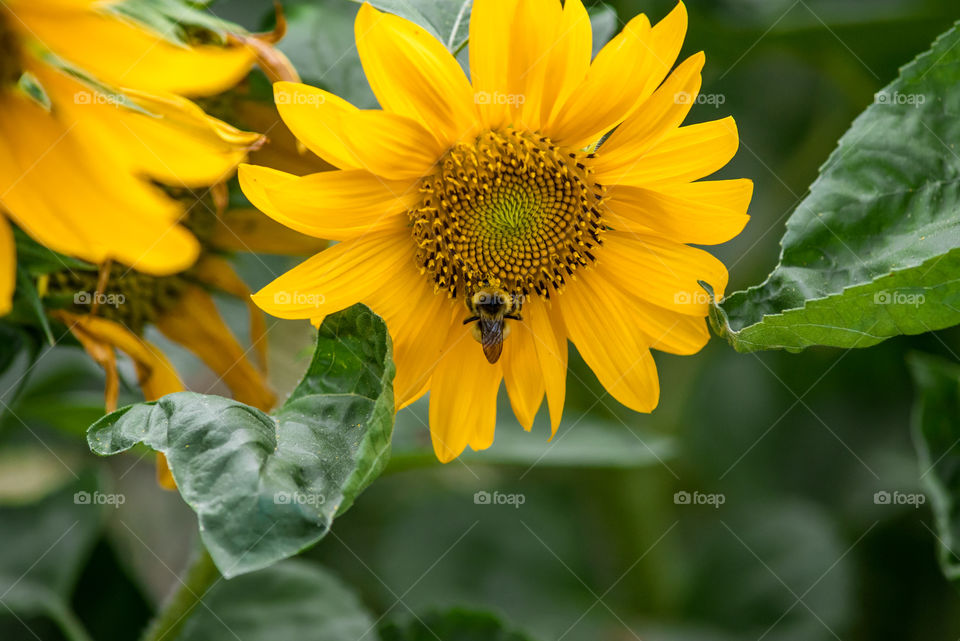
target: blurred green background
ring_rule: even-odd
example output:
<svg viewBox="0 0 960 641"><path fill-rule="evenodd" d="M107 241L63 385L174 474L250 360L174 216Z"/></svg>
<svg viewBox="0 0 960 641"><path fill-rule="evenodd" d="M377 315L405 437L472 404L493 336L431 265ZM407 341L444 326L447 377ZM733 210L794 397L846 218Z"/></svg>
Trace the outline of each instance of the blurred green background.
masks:
<svg viewBox="0 0 960 641"><path fill-rule="evenodd" d="M552 443L543 414L531 434L524 434L503 408L493 451L441 466L413 452L429 442L422 402L398 415L396 461L308 556L328 567L353 587L377 617L407 619L411 613L458 604L498 612L536 639L705 641L738 640L952 641L960 637L960 599L937 567L930 506L877 504L876 491L919 493L921 476L909 430L913 394L903 355L913 347L949 356L960 349L960 330L897 339L864 351L813 349L800 354L768 353L741 355L716 339L695 358L656 354L662 382L661 406L649 417L619 408L582 363L572 358L564 426ZM960 17L956 0L689 0L690 27L683 55L707 51L703 92L717 98L695 107L691 121L735 115L742 149L721 176L753 178L752 221L740 237L715 250L731 269L731 292L762 281L775 264L784 223L842 133L904 65ZM184 564L196 534L195 518L178 496L156 489L151 455L95 462L79 436L99 414L103 375L76 350L59 350L34 368L27 389L0 424L0 493L6 503L23 503L90 466L100 467L101 481L128 497L123 507L107 510L76 545L83 551L71 581L73 607L96 639L132 639ZM286 2L291 34L283 48L310 82L361 101L367 92L354 75L356 52L349 48L356 5L345 0ZM312 333L305 324L271 320L272 382L283 395L304 369ZM256 30L270 23L271 1L225 0L212 5L216 14ZM286 259L244 257L238 260L251 286L260 286L291 264ZM190 355L158 340L170 351L193 388L205 392L213 379ZM610 1L623 22L642 10L657 20L673 6L670 1ZM477 491L523 495L522 506L476 504ZM676 504L676 492L720 494L722 506ZM0 639L33 639L0 609ZM0 521L0 542L42 531L45 521L21 531ZM52 640L59 635L40 612L26 622ZM237 302L223 300L224 309L242 332L245 313ZM3 401L10 404L17 367L0 380ZM43 536L53 542L64 531L53 524Z"/></svg>

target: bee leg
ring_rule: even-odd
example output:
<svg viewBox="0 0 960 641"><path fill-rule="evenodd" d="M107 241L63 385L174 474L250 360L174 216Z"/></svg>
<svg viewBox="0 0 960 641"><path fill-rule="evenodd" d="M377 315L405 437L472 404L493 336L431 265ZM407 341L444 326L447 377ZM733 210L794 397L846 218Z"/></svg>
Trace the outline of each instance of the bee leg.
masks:
<svg viewBox="0 0 960 641"><path fill-rule="evenodd" d="M470 323L475 322L480 320L480 316L473 316L468 318L463 321L463 325L466 325Z"/></svg>
<svg viewBox="0 0 960 641"><path fill-rule="evenodd" d="M521 321L523 320L521 315L519 314L509 314L504 316L505 319L509 319L514 320Z"/></svg>

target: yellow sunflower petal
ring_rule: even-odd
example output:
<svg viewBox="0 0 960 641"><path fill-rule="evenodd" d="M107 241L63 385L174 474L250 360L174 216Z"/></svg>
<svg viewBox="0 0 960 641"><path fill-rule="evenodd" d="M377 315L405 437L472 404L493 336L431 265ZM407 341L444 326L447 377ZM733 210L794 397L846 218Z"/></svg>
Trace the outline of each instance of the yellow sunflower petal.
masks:
<svg viewBox="0 0 960 641"><path fill-rule="evenodd" d="M371 173L389 180L415 179L429 174L444 150L430 132L419 121L390 112L365 110L345 113L340 116L347 140L362 167Z"/></svg>
<svg viewBox="0 0 960 641"><path fill-rule="evenodd" d="M241 165L239 169L240 185L248 199L260 210L278 222L307 235L336 240L343 240L382 230L401 231L409 225L409 219L403 212L416 204L421 196L412 181L386 181L364 170L348 170L325 172L299 177L265 167Z"/></svg>
<svg viewBox="0 0 960 641"><path fill-rule="evenodd" d="M447 49L421 27L400 17L379 12L368 4L363 4L359 10L355 24L355 32L358 52L368 81L381 106L385 110L418 120L437 136L438 141L445 145L469 136L477 131L478 123L472 88L459 65Z"/></svg>
<svg viewBox="0 0 960 641"><path fill-rule="evenodd" d="M506 22L505 17L514 17L519 0L488 0L484 2L475 2L472 7L470 19L468 44L472 85L480 119L488 128L495 129L508 124L510 117L510 106L506 100L494 100L495 96L508 94L507 84L509 57L509 48L504 46L503 37Z"/></svg>
<svg viewBox="0 0 960 641"><path fill-rule="evenodd" d="M352 149L341 121L342 116L360 111L348 102L331 93L304 84L285 81L274 83L274 97L277 109L284 123L297 139L305 145L313 153L339 168L363 168Z"/></svg>
<svg viewBox="0 0 960 641"><path fill-rule="evenodd" d="M689 112L701 86L701 72L706 58L701 51L685 60L638 110L610 135L600 148L594 168L598 174L614 174L635 163L658 141L681 124Z"/></svg>
<svg viewBox="0 0 960 641"><path fill-rule="evenodd" d="M395 400L398 410L416 400L425 393L434 370L441 360L446 339L446 332L437 330L459 322L465 314L465 309L444 294L434 293L432 281L422 276L412 260L396 267L388 282L381 284L380 288L366 297L364 301L371 309L385 320L393 342L394 356L397 372L394 380ZM414 306L410 301L418 301Z"/></svg>
<svg viewBox="0 0 960 641"><path fill-rule="evenodd" d="M584 271L577 281L569 284L557 301L570 337L586 363L590 367L609 394L622 404L636 411L650 412L657 406L659 398L659 383L655 364L649 350L642 322L631 313L625 296L594 272Z"/></svg>
<svg viewBox="0 0 960 641"><path fill-rule="evenodd" d="M511 332L505 342L502 358L504 380L514 414L525 430L531 430L537 412L543 399L545 391L544 378L541 371L536 344L536 339L529 321L509 321Z"/></svg>
<svg viewBox="0 0 960 641"><path fill-rule="evenodd" d="M750 218L746 213L751 198L753 186L752 181L745 179L694 182L660 186L655 190L626 186L617 186L610 189L604 202L605 209L604 218L614 229L645 234L653 233L678 242L702 245L712 245L726 242L740 233Z"/></svg>
<svg viewBox="0 0 960 641"><path fill-rule="evenodd" d="M4 217L0 214L0 316L6 315L12 309L12 299L15 286L16 274L16 264L15 245L11 227Z"/></svg>
<svg viewBox="0 0 960 641"><path fill-rule="evenodd" d="M558 31L562 18L561 4L554 0L521 0L517 5L508 31L509 53L510 58L507 70L507 92L504 96L492 95L490 101L506 100L512 107L514 126L534 130L541 129L541 109L547 76L554 54L562 55L566 52L559 48L566 44L558 41ZM504 46L502 35L500 46Z"/></svg>
<svg viewBox="0 0 960 641"><path fill-rule="evenodd" d="M694 316L665 309L623 291L617 299L626 307L627 311L636 321L646 339L646 343L653 349L679 355L688 355L698 353L709 340L709 333L705 317ZM601 263L594 268L598 278L614 286L620 281L620 277L612 272L607 263Z"/></svg>
<svg viewBox="0 0 960 641"><path fill-rule="evenodd" d="M660 84L670 71L676 61L679 54L686 34L688 23L688 16L685 6L681 0L671 12L653 27L650 35L649 44L653 57L653 66L642 93L645 98Z"/></svg>
<svg viewBox="0 0 960 641"><path fill-rule="evenodd" d="M628 116L643 97L640 93L649 76L653 56L648 43L651 28L647 17L641 14L630 21L619 34L603 47L591 65L582 83L572 92L567 100L554 106L550 121L544 124L543 130L555 143L576 148L585 146L594 142Z"/></svg>
<svg viewBox="0 0 960 641"><path fill-rule="evenodd" d="M339 243L302 263L278 278L254 295L253 299L261 309L279 318L296 319L323 317L366 299L370 294L389 282L396 271L413 262L414 258L408 231L396 232L377 232Z"/></svg>
<svg viewBox="0 0 960 641"><path fill-rule="evenodd" d="M110 148L89 148L74 134L73 124L59 121L30 99L9 93L0 100L4 116L0 124L0 202L23 230L51 249L97 263L112 258L145 272L161 275L182 271L194 262L200 250L196 238L175 223L181 208L160 190L133 176L114 170L114 154Z"/></svg>
<svg viewBox="0 0 960 641"><path fill-rule="evenodd" d="M98 150L108 148L115 156L111 161L112 171L147 176L169 185L196 188L208 186L229 178L239 162L243 160L249 148L262 140L259 134L243 132L204 113L196 104L173 94L151 94L130 90L125 91L126 98L141 111L120 105L116 97L106 97L68 75L42 64L31 64L30 69L38 78L57 109L58 117L70 124L73 132L85 138L87 145Z"/></svg>
<svg viewBox="0 0 960 641"><path fill-rule="evenodd" d="M524 317L529 323L534 336L539 365L543 376L547 401L550 413L552 434L556 433L561 420L565 397L568 357L567 336L560 313L556 308L548 309L547 305L538 298L530 298L525 305L523 313Z"/></svg>
<svg viewBox="0 0 960 641"><path fill-rule="evenodd" d="M265 411L271 410L276 398L269 389L262 375L246 357L246 353L221 317L211 296L198 287L190 287L182 295L176 306L156 320L156 326L167 338L184 346L200 358L230 389L235 399Z"/></svg>
<svg viewBox="0 0 960 641"><path fill-rule="evenodd" d="M604 244L599 259L615 285L643 300L678 313L704 317L708 314L709 303L706 293L697 281L704 281L712 286L718 299L722 298L728 277L727 269L719 260L706 251L655 236L612 231L604 235Z"/></svg>
<svg viewBox="0 0 960 641"><path fill-rule="evenodd" d="M589 70L592 52L592 29L589 16L581 0L567 0L564 4L554 43L548 51L540 108L540 122L548 122L555 106L563 103L585 78Z"/></svg>
<svg viewBox="0 0 960 641"><path fill-rule="evenodd" d="M55 11L30 3L21 3L16 6L17 20L12 25L23 31L23 37L37 40L56 54L99 79L112 85L152 92L169 92L183 95L202 96L219 93L235 85L246 76L255 61L256 53L251 47L183 46L164 39L161 35L99 6L75 11Z"/></svg>
<svg viewBox="0 0 960 641"><path fill-rule="evenodd" d="M471 336L469 327L455 324L449 332L443 356L432 377L429 413L430 430L435 453L440 461L446 463L459 456L468 444L475 450L486 449L493 441L496 417L497 394L502 376L502 369L499 362L492 365L487 362L479 345Z"/></svg>
<svg viewBox="0 0 960 641"><path fill-rule="evenodd" d="M695 181L710 175L722 168L734 157L739 144L737 128L732 116L722 119L681 127L662 138L654 148L626 167L596 174L598 182L608 185L629 185L645 187Z"/></svg>
<svg viewBox="0 0 960 641"><path fill-rule="evenodd" d="M328 245L327 241L302 234L275 221L258 210L253 208L246 209L231 209L216 219L209 240L211 246L222 251L241 251L283 255L311 255L325 249Z"/></svg>

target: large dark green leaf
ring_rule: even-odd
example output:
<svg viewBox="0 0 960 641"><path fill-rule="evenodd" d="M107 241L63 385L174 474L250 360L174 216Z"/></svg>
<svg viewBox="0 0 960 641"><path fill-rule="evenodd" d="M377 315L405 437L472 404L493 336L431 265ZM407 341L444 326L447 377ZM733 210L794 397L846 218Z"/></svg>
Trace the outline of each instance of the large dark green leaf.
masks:
<svg viewBox="0 0 960 641"><path fill-rule="evenodd" d="M45 619L53 622L70 641L88 641L88 637L69 605L73 588L94 545L102 524L104 504L98 497L113 496L101 494L95 476L84 473L78 480L56 491L33 505L0 507L0 598L4 607L0 611L0 638L32 638L25 626Z"/></svg>
<svg viewBox="0 0 960 641"><path fill-rule="evenodd" d="M431 641L438 639L453 641L530 641L530 637L511 629L492 613L474 611L457 608L442 612L431 612L420 616L410 617L404 622L389 622L380 627L381 641Z"/></svg>
<svg viewBox="0 0 960 641"><path fill-rule="evenodd" d="M194 608L178 635L169 641L206 641L241 638L245 641L282 641L298 639L314 639L326 641L352 641L364 638L376 641L374 620L355 595L335 577L314 564L296 560L290 560L267 569L228 581L219 581L203 596L203 605Z"/></svg>
<svg viewBox="0 0 960 641"><path fill-rule="evenodd" d="M913 423L914 436L919 455L922 479L929 495L935 516L940 546L940 561L944 574L953 581L960 581L960 493L960 365L931 355L912 354L909 359L911 371L916 384L918 396L914 410Z"/></svg>
<svg viewBox="0 0 960 641"><path fill-rule="evenodd" d="M421 26L439 40L452 52L461 50L469 37L469 21L473 0L362 0L369 1L376 8L405 18Z"/></svg>
<svg viewBox="0 0 960 641"><path fill-rule="evenodd" d="M383 321L361 304L327 318L320 329L315 353L306 375L275 416L226 398L185 392L170 395L155 402L130 405L103 418L91 427L87 437L92 451L102 455L116 454L141 443L165 454L184 500L198 513L202 539L221 572L228 577L266 567L319 541L327 532L334 517L349 507L357 495L380 473L388 460L393 422L393 374L390 339Z"/></svg>
<svg viewBox="0 0 960 641"><path fill-rule="evenodd" d="M899 78L877 94L877 98L844 135L805 198L787 222L780 262L763 284L733 295L712 311L713 327L740 351L780 348L798 350L813 345L866 347L898 334L919 334L960 323L960 171L960 156L955 148L960 136L960 35L956 27L939 38L931 49L903 68Z"/></svg>

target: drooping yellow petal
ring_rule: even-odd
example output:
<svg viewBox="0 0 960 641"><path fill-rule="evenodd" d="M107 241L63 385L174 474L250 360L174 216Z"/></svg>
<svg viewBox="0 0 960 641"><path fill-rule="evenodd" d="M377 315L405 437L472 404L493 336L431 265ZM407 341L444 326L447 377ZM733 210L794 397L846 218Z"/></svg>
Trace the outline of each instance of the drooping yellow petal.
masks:
<svg viewBox="0 0 960 641"><path fill-rule="evenodd" d="M132 175L114 171L115 151L109 147L90 148L76 134L73 123L60 121L31 100L16 93L7 93L0 98L0 167L0 202L22 229L49 248L96 263L114 259L145 272L161 275L182 271L195 261L200 248L194 237L175 222L182 209L159 189Z"/></svg>
<svg viewBox="0 0 960 641"><path fill-rule="evenodd" d="M721 262L706 251L655 236L610 231L605 234L601 258L606 271L617 286L641 299L674 312L703 317L708 316L709 300L707 294L697 281L703 281L712 286L718 299L722 298L729 274Z"/></svg>
<svg viewBox="0 0 960 641"><path fill-rule="evenodd" d="M127 354L133 361L137 370L140 385L146 400L155 400L165 395L183 390L183 385L171 363L157 347L138 336L117 322L96 316L80 315L60 310L52 313L54 317L63 322L90 352L90 347L97 345L99 348L112 350L116 348ZM102 364L100 357L92 352L92 356ZM108 380L112 374L108 372Z"/></svg>
<svg viewBox="0 0 960 641"><path fill-rule="evenodd" d="M694 182L659 186L655 190L626 186L616 186L608 190L604 204L606 208L604 218L614 229L644 234L655 234L678 242L702 245L712 245L726 242L740 233L750 218L746 213L752 194L753 182L746 179Z"/></svg>
<svg viewBox="0 0 960 641"><path fill-rule="evenodd" d="M331 171L299 177L264 167L241 164L239 171L240 184L247 198L260 210L278 222L307 235L336 240L343 240L382 230L402 231L410 224L404 212L416 203L420 195L413 182L386 181L366 171L358 170Z"/></svg>
<svg viewBox="0 0 960 641"><path fill-rule="evenodd" d="M656 146L629 165L596 174L598 182L608 185L626 185L646 187L689 182L709 176L727 164L736 153L739 143L737 128L732 116L722 119L681 127L663 137Z"/></svg>
<svg viewBox="0 0 960 641"><path fill-rule="evenodd" d="M544 397L545 386L537 351L536 340L531 323L525 319L521 321L509 320L510 334L505 341L502 357L504 380L514 414L525 430L531 431L536 414Z"/></svg>
<svg viewBox="0 0 960 641"><path fill-rule="evenodd" d="M609 137L600 148L594 168L598 174L621 172L639 159L661 139L680 125L689 112L698 95L701 84L701 73L705 60L702 52L690 57L678 66L663 84L624 122Z"/></svg>
<svg viewBox="0 0 960 641"><path fill-rule="evenodd" d="M119 96L106 96L66 74L42 64L31 64L30 69L42 84L57 110L57 117L71 126L71 130L92 149L109 149L113 156L111 169L115 173L123 172L140 177L149 177L172 186L192 188L205 187L228 179L249 149L261 140L260 134L244 132L205 114L195 103L171 94L151 94L130 90L125 91L125 98L131 107L124 107Z"/></svg>
<svg viewBox="0 0 960 641"><path fill-rule="evenodd" d="M245 302L248 308L250 329L250 341L257 356L260 369L265 372L267 367L267 355L266 324L263 313L253 302L250 297L251 291L227 260L212 254L208 254L203 256L194 268L191 273L196 279L203 283L227 293Z"/></svg>
<svg viewBox="0 0 960 641"><path fill-rule="evenodd" d="M189 287L182 295L176 306L156 320L156 326L167 338L182 345L198 356L230 389L235 399L268 412L275 402L275 397L269 389L263 376L252 364L219 313L210 295L198 287Z"/></svg>
<svg viewBox="0 0 960 641"><path fill-rule="evenodd" d="M273 220L255 208L229 209L223 216L217 217L208 240L211 246L222 251L241 251L283 255L310 255L323 250L328 246L327 241L302 234Z"/></svg>
<svg viewBox="0 0 960 641"><path fill-rule="evenodd" d="M16 264L15 245L11 227L5 218L0 214L0 316L6 315L12 309L12 300L16 278Z"/></svg>
<svg viewBox="0 0 960 641"><path fill-rule="evenodd" d="M449 331L443 356L434 373L431 384L429 415L430 428L434 451L441 462L446 463L459 456L468 444L475 450L483 450L493 443L496 417L497 394L503 374L500 362L493 364L487 362L479 345L471 336L469 327L455 323Z"/></svg>
<svg viewBox="0 0 960 641"><path fill-rule="evenodd" d="M417 120L435 134L439 142L445 146L453 142L471 137L478 131L478 122L472 89L459 65L447 49L420 26L394 15L382 13L365 3L359 10L355 24L355 33L358 51L369 84L383 109Z"/></svg>
<svg viewBox="0 0 960 641"><path fill-rule="evenodd" d="M255 50L246 46L223 47L211 45L189 47L175 43L131 20L111 11L103 4L71 11L60 7L56 10L32 3L18 3L15 9L18 20L11 21L11 26L22 31L21 38L35 40L58 56L108 84L151 92L167 92L192 96L214 95L234 86L247 75L256 58Z"/></svg>
<svg viewBox="0 0 960 641"><path fill-rule="evenodd" d="M336 312L363 300L390 280L396 271L413 262L414 253L408 232L377 232L339 243L302 263L278 278L254 295L253 299L261 309L279 318L296 319L312 319Z"/></svg>
<svg viewBox="0 0 960 641"><path fill-rule="evenodd" d="M659 398L659 383L656 369L641 322L632 315L624 295L593 272L585 269L576 282L569 284L557 301L570 337L586 363L590 367L609 394L622 404L636 411L650 412L657 406Z"/></svg>
<svg viewBox="0 0 960 641"><path fill-rule="evenodd" d="M565 397L568 356L567 336L560 313L555 309L549 309L545 303L538 298L532 296L524 306L524 318L529 324L534 337L539 364L543 377L548 405L550 413L552 434L556 433L561 420Z"/></svg>

